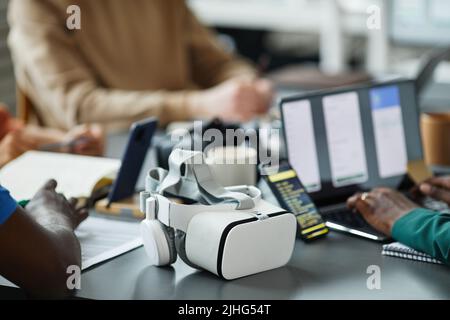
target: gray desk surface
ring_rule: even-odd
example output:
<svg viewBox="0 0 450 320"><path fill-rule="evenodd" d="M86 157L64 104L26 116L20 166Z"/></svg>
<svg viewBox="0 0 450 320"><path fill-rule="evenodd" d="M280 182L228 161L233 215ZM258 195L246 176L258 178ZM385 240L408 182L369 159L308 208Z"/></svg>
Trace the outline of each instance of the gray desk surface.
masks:
<svg viewBox="0 0 450 320"><path fill-rule="evenodd" d="M77 293L78 297L94 299L248 299L450 299L450 268L443 266L410 261L382 256L380 244L332 232L328 238L309 244L298 241L292 259L286 267L233 281L224 281L209 273L192 269L179 260L171 268L159 268L148 266L147 257L142 247L105 263L83 273L82 277L81 290ZM369 290L366 285L368 277L367 268L373 265L379 266L381 270L381 290ZM111 137L108 143L108 156L121 157L126 138L123 134Z"/></svg>
<svg viewBox="0 0 450 320"><path fill-rule="evenodd" d="M198 271L189 267L179 260L171 268L160 268L148 266L147 257L142 247L84 273L82 279L82 288L77 295L84 298L101 299L450 299L450 271L448 267L417 262L382 256L380 244L332 232L328 238L309 244L298 241L291 261L286 267L233 281L224 281L209 273ZM371 290L367 289L367 268L372 265L379 266L381 270L381 290ZM119 135L110 139L108 152L110 156L119 156L122 151L118 146L123 145L124 138Z"/></svg>
<svg viewBox="0 0 450 320"><path fill-rule="evenodd" d="M291 262L286 267L233 281L224 281L207 272L197 271L178 261L171 268L160 268L148 266L146 254L142 248L133 251L83 274L82 281L82 288L78 293L78 297L97 299L269 299L450 299L450 271L447 267L416 262L381 256L381 248L378 244L333 233L328 238L311 244L305 244L298 240ZM369 290L366 284L368 276L366 267L377 264L381 270L381 290Z"/></svg>

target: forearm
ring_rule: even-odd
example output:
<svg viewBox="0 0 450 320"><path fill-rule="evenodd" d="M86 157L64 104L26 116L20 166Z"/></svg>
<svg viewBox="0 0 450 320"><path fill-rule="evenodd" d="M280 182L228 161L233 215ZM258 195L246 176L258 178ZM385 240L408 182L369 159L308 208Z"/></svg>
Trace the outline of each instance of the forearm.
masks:
<svg viewBox="0 0 450 320"><path fill-rule="evenodd" d="M441 214L424 209L416 209L399 219L394 225L392 231L392 235L394 239L417 250L427 253L436 258L450 265L450 214Z"/></svg>
<svg viewBox="0 0 450 320"><path fill-rule="evenodd" d="M42 226L21 209L19 208L1 228L0 237L0 273L8 279L22 288L33 298L60 298L67 297L70 293L66 284L67 276L67 268L72 265L81 266L81 255L79 243L72 230L61 223L53 223L47 226Z"/></svg>
<svg viewBox="0 0 450 320"><path fill-rule="evenodd" d="M73 293L67 285L67 280L70 275L67 272L70 266L75 266L81 268L81 252L80 245L73 232L69 229L54 225L45 227L45 234L39 247L35 247L36 255L29 256L27 263L18 263L10 275L13 280L19 287L24 288L31 298L56 298L56 299L69 297Z"/></svg>
<svg viewBox="0 0 450 320"><path fill-rule="evenodd" d="M69 266L77 266L81 268L81 247L78 239L74 232L74 228L68 218L60 216L55 218L53 214L52 216L47 218L42 218L36 221L45 231L47 235L49 247L56 258L65 274Z"/></svg>
<svg viewBox="0 0 450 320"><path fill-rule="evenodd" d="M28 125L25 131L25 135L29 137L35 141L37 145L41 146L42 145L52 144L60 142L63 140L66 134L66 131L60 130L53 128L44 128L32 125Z"/></svg>
<svg viewBox="0 0 450 320"><path fill-rule="evenodd" d="M77 123L108 123L125 120L131 122L147 117L153 116L159 119L160 124L164 125L172 121L184 121L193 117L194 112L190 103L192 95L198 94L193 91L132 91L98 88L94 88L89 92L80 96L78 102L72 106L77 110L78 119Z"/></svg>
<svg viewBox="0 0 450 320"><path fill-rule="evenodd" d="M89 81L82 81L71 85L69 89L65 90L63 86L41 91L41 96L46 106L47 112L59 128L67 130L78 124L87 123L97 123L107 125L118 123L130 123L144 118L153 116L158 118L160 124L164 125L172 121L184 121L194 117L195 111L193 110L192 97L199 95L200 91L133 91L102 88Z"/></svg>

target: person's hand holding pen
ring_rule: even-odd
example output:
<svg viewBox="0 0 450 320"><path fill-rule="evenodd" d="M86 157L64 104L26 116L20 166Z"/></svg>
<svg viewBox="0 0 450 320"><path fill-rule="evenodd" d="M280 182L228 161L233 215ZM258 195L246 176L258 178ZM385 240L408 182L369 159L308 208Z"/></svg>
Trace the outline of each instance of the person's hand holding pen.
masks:
<svg viewBox="0 0 450 320"><path fill-rule="evenodd" d="M104 144L105 138L103 129L98 125L80 125L66 133L59 130L43 128L32 126L17 126L6 132L2 139L0 136L0 168L24 153L31 150L37 150L53 152L63 152L93 156L101 156L104 151Z"/></svg>
<svg viewBox="0 0 450 320"><path fill-rule="evenodd" d="M104 151L104 142L105 138L103 129L98 125L80 125L64 134L58 130L48 129L44 132L38 132L37 135L40 135L40 144L38 150L42 151L68 153L95 156L101 156Z"/></svg>
<svg viewBox="0 0 450 320"><path fill-rule="evenodd" d="M64 138L65 146L66 150L61 150L65 152L85 155L96 156L101 156L104 152L105 140L105 136L104 131L101 126L97 125L82 125L75 128L67 133Z"/></svg>

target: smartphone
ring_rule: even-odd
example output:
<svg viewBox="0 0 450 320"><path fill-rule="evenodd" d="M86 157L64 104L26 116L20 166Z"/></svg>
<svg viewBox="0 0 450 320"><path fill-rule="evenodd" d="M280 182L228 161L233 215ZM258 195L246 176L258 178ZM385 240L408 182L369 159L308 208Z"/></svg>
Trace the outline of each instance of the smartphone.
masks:
<svg viewBox="0 0 450 320"><path fill-rule="evenodd" d="M297 236L305 241L311 241L322 237L329 233L329 231L317 208L303 185L296 172L291 166L287 160L283 160L277 167L265 166L260 166L261 175L266 182L277 199L281 207L295 215L298 223L298 227Z"/></svg>
<svg viewBox="0 0 450 320"><path fill-rule="evenodd" d="M151 118L134 123L131 128L126 148L123 156L120 170L108 195L108 204L128 198L134 195L137 182L139 177L147 154L151 145L151 141L157 128L158 121L154 118Z"/></svg>

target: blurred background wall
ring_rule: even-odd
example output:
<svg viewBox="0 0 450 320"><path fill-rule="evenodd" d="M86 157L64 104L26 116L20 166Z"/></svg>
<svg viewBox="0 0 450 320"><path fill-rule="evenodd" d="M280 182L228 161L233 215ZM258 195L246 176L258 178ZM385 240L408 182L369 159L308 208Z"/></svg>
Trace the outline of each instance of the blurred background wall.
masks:
<svg viewBox="0 0 450 320"><path fill-rule="evenodd" d="M322 75L328 76L339 75L347 75L351 81L365 78L360 76L352 77L352 75L361 73L379 79L401 76L415 78L429 57L437 48L450 48L450 1L446 0L187 0L192 8L203 22L229 37L228 43L233 43L232 47L258 64L263 71L270 72L288 66L302 66L293 69L301 85L308 87L308 77L313 87L322 81L311 72L302 72L302 68L314 68ZM450 111L450 64L448 59L437 68L430 86L418 97L423 111ZM380 29L372 29L368 27L368 21L374 12L374 8L380 10ZM346 78L338 77L335 82L345 84ZM325 79L327 85L333 84Z"/></svg>
<svg viewBox="0 0 450 320"><path fill-rule="evenodd" d="M15 108L15 84L13 68L8 48L6 43L8 31L7 17L6 16L8 0L0 0L0 102L7 104L10 110L14 112Z"/></svg>

